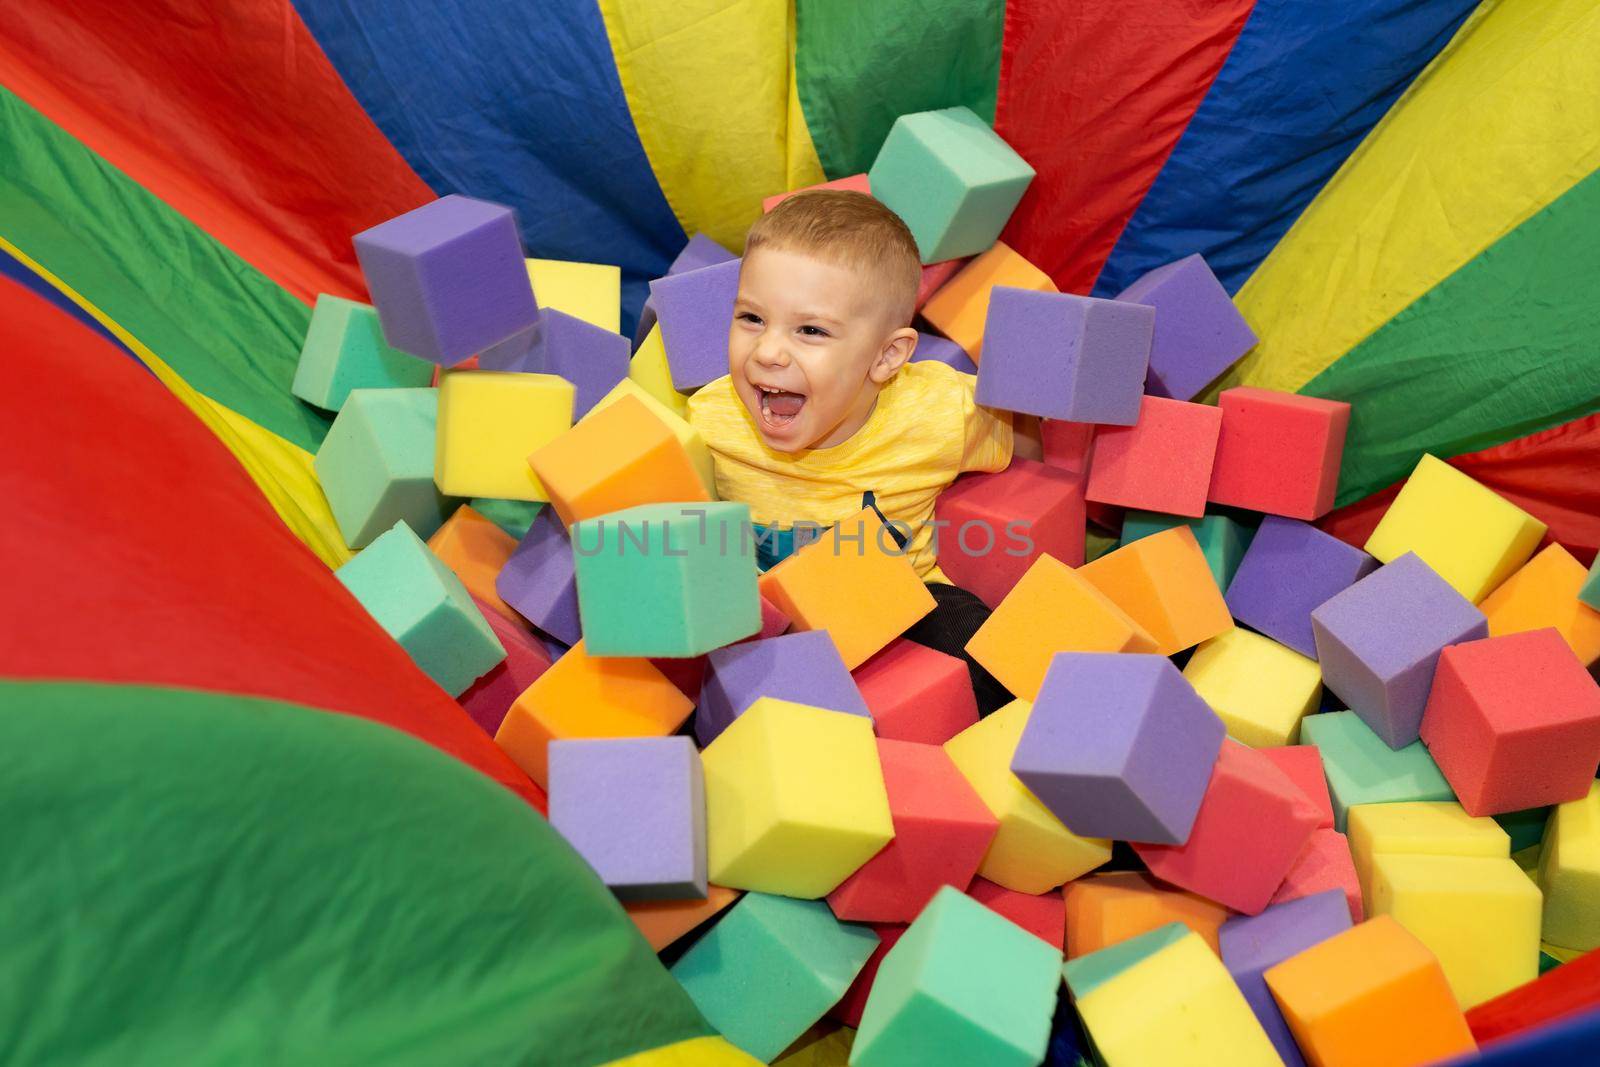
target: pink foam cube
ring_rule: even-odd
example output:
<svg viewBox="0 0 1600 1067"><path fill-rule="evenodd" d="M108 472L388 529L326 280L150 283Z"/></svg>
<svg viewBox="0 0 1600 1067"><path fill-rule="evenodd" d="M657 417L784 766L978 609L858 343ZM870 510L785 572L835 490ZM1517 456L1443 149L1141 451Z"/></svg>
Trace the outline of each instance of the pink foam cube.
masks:
<svg viewBox="0 0 1600 1067"><path fill-rule="evenodd" d="M966 661L904 638L898 638L851 672L870 712L879 737L939 746L978 721L976 701Z"/></svg>
<svg viewBox="0 0 1600 1067"><path fill-rule="evenodd" d="M1334 828L1334 814L1320 751L1315 745L1295 745L1262 749L1258 750L1276 765L1306 796L1316 808L1319 816L1317 829Z"/></svg>
<svg viewBox="0 0 1600 1067"><path fill-rule="evenodd" d="M1363 901L1346 835L1329 827L1316 829L1270 902L1275 905L1310 896L1331 889L1338 889L1344 894L1353 923L1361 923L1364 918Z"/></svg>
<svg viewBox="0 0 1600 1067"><path fill-rule="evenodd" d="M800 192L823 189L855 191L871 196L869 177L865 172L838 179L805 187L801 189L788 191L764 198L762 202L763 213L769 212L784 200Z"/></svg>
<svg viewBox="0 0 1600 1067"><path fill-rule="evenodd" d="M1044 463L1016 457L1005 470L994 473L976 473L961 476L937 497L935 519L950 525L939 527L938 565L955 584L976 593L992 611L1042 553L1074 568L1083 565L1085 520L1082 476ZM965 536L961 532L966 524L975 524ZM980 536L978 531L986 529L993 536Z"/></svg>
<svg viewBox="0 0 1600 1067"><path fill-rule="evenodd" d="M1086 492L1088 501L1196 518L1204 514L1222 415L1216 407L1147 396L1141 402L1138 421L1132 426L1101 426L1096 433Z"/></svg>
<svg viewBox="0 0 1600 1067"><path fill-rule="evenodd" d="M1332 509L1337 489L1343 449L1350 416L1349 403L1252 387L1238 387L1222 391L1218 401L1222 420L1207 498L1214 503L1306 520L1317 519Z"/></svg>

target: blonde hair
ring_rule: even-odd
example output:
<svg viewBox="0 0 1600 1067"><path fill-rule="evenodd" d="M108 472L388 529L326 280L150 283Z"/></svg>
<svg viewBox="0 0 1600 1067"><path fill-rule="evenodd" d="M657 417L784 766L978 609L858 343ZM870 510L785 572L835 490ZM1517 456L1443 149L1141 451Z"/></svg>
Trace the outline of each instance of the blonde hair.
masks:
<svg viewBox="0 0 1600 1067"><path fill-rule="evenodd" d="M891 322L896 328L910 325L921 280L921 263L915 240L905 223L895 212L870 195L850 190L817 189L791 195L755 222L749 230L744 250L746 255L763 246L805 254L873 276L882 286L882 302L892 308Z"/></svg>

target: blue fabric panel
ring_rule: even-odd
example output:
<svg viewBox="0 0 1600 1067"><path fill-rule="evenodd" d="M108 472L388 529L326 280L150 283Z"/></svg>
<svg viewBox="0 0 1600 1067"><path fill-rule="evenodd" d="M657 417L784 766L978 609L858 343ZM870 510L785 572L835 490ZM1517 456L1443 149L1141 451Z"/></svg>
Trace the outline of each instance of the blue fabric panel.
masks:
<svg viewBox="0 0 1600 1067"><path fill-rule="evenodd" d="M144 363L113 334L88 313L15 258L0 249L0 277L17 283L62 310L110 342L127 355L141 368L148 370Z"/></svg>
<svg viewBox="0 0 1600 1067"><path fill-rule="evenodd" d="M1559 1020L1549 1025L1522 1035L1492 1044L1478 1054L1449 1061L1451 1067L1507 1067L1594 1064L1600 1049L1600 1011L1592 1011L1581 1015Z"/></svg>

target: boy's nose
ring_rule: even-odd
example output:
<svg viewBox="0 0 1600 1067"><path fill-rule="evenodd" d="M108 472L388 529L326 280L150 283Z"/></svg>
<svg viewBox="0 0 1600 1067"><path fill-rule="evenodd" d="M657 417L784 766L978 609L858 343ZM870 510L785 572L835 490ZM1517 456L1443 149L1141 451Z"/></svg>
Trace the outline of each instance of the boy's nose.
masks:
<svg viewBox="0 0 1600 1067"><path fill-rule="evenodd" d="M788 363L788 354L781 343L764 337L756 344L755 357L762 366L782 367Z"/></svg>

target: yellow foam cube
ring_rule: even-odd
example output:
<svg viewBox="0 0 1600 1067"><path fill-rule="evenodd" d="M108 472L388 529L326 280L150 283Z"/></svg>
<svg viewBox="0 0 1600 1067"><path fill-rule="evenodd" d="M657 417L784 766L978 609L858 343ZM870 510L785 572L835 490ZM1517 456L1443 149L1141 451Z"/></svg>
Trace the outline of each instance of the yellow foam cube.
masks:
<svg viewBox="0 0 1600 1067"><path fill-rule="evenodd" d="M1255 632L1237 626L1199 644L1182 672L1193 687L1224 722L1229 736L1248 746L1262 748L1299 744L1300 721L1319 706L1321 695L1321 671L1318 662Z"/></svg>
<svg viewBox="0 0 1600 1067"><path fill-rule="evenodd" d="M1510 856L1510 837L1492 817L1470 817L1457 801L1417 801L1411 802L1360 804L1347 809L1347 840L1367 911L1372 911L1371 875L1374 857L1381 854L1416 854L1468 856L1482 858L1506 858Z"/></svg>
<svg viewBox="0 0 1600 1067"><path fill-rule="evenodd" d="M1018 698L943 744L946 752L1000 824L977 874L1009 889L1030 894L1043 894L1108 862L1111 854L1110 840L1076 836L1030 792L1010 770L1011 761L1032 710L1032 703Z"/></svg>
<svg viewBox="0 0 1600 1067"><path fill-rule="evenodd" d="M1547 525L1478 482L1428 453L1424 455L1365 544L1365 550L1385 564L1408 552L1414 552L1467 599L1477 604L1529 559L1545 533Z"/></svg>
<svg viewBox="0 0 1600 1067"><path fill-rule="evenodd" d="M888 843L895 834L870 718L764 697L756 701L702 751L709 879L717 885L808 899L824 897Z"/></svg>
<svg viewBox="0 0 1600 1067"><path fill-rule="evenodd" d="M1600 783L1592 784L1586 797L1556 806L1547 822L1540 855L1539 883L1544 892L1543 935L1546 941L1570 950L1587 951L1600 947Z"/></svg>
<svg viewBox="0 0 1600 1067"><path fill-rule="evenodd" d="M630 360L628 379L634 382L681 418L687 418L687 396L673 387L666 352L659 325L655 324Z"/></svg>
<svg viewBox="0 0 1600 1067"><path fill-rule="evenodd" d="M575 390L572 383L554 374L470 370L442 374L439 385L434 481L446 496L477 497L529 501L548 501L547 491L527 463L528 455L571 430Z"/></svg>
<svg viewBox="0 0 1600 1067"><path fill-rule="evenodd" d="M541 308L550 308L572 316L611 332L620 332L620 305L621 271L619 266L591 263L528 258L526 264L536 301Z"/></svg>
<svg viewBox="0 0 1600 1067"><path fill-rule="evenodd" d="M693 464L711 499L716 499L713 461L711 452L700 434L682 417L629 377L621 381L596 403L584 417L586 419L625 396L634 397L660 419L676 436Z"/></svg>
<svg viewBox="0 0 1600 1067"><path fill-rule="evenodd" d="M1600 614L1578 600L1578 595L1587 578L1588 570L1561 545L1553 543L1537 554L1496 588L1478 605L1486 616L1490 637L1554 627L1585 666L1593 666L1600 661Z"/></svg>
<svg viewBox="0 0 1600 1067"><path fill-rule="evenodd" d="M1463 1009L1469 1009L1537 977L1542 894L1510 858L1392 853L1380 853L1373 858L1371 915L1390 915L1435 954L1452 990Z"/></svg>

